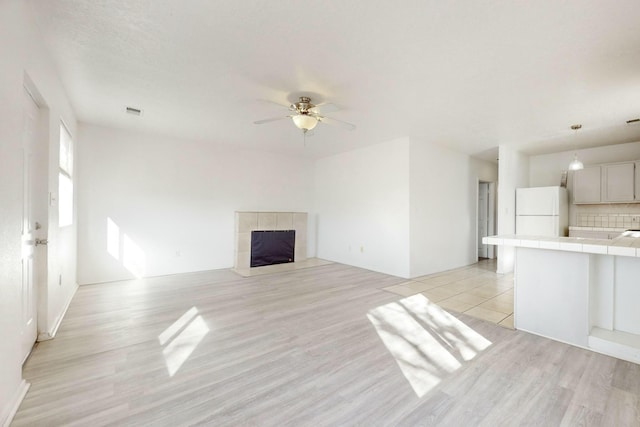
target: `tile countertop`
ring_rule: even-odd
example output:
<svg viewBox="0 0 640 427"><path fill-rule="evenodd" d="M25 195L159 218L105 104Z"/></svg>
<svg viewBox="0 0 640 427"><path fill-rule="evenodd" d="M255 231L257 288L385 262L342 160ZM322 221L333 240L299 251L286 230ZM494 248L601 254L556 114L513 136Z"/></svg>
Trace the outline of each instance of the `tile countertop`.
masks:
<svg viewBox="0 0 640 427"><path fill-rule="evenodd" d="M572 237L547 237L533 236L511 235L499 235L493 236L483 237L482 242L486 244L545 249L577 252L597 254L636 257L640 257L640 238L622 237L611 240L599 239L592 239Z"/></svg>

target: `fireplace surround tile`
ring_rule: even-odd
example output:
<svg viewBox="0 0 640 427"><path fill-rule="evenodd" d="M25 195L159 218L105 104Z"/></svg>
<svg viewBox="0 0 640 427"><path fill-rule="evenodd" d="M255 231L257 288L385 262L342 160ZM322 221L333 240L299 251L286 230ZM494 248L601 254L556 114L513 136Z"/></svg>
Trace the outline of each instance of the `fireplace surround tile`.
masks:
<svg viewBox="0 0 640 427"><path fill-rule="evenodd" d="M275 230L277 225L277 214L274 212L258 212L258 230Z"/></svg>
<svg viewBox="0 0 640 427"><path fill-rule="evenodd" d="M258 212L243 212L236 214L236 233L249 233L254 230L258 228Z"/></svg>
<svg viewBox="0 0 640 427"><path fill-rule="evenodd" d="M293 229L299 230L304 229L305 231L304 235L306 236L307 218L307 214L305 213L300 213L297 212L293 213Z"/></svg>
<svg viewBox="0 0 640 427"><path fill-rule="evenodd" d="M251 232L247 232L249 233L238 233L238 242L237 251L240 252L249 252L251 249Z"/></svg>
<svg viewBox="0 0 640 427"><path fill-rule="evenodd" d="M307 256L306 251L306 243L304 244L299 244L296 241L296 245L294 251L294 256L295 262L306 260Z"/></svg>
<svg viewBox="0 0 640 427"><path fill-rule="evenodd" d="M246 251L244 252L238 252L237 255L237 265L240 266L247 266L241 268L248 268L250 265L251 252L250 251Z"/></svg>
<svg viewBox="0 0 640 427"><path fill-rule="evenodd" d="M293 213L289 212L280 212L276 214L276 230L293 230Z"/></svg>

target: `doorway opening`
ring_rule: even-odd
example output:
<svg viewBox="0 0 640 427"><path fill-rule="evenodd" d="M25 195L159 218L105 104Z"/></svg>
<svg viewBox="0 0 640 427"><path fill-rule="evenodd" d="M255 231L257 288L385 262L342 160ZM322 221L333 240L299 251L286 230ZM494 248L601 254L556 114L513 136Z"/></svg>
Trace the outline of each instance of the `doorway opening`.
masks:
<svg viewBox="0 0 640 427"><path fill-rule="evenodd" d="M482 243L482 237L490 236L495 234L496 216L496 182L478 181L477 216L477 260L495 258L495 249L493 245L487 245Z"/></svg>

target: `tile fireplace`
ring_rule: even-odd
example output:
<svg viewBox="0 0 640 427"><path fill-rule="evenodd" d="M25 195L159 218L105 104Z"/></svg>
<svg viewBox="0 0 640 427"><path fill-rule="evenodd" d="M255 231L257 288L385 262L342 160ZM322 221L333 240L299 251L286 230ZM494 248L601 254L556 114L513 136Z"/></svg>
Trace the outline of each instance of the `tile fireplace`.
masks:
<svg viewBox="0 0 640 427"><path fill-rule="evenodd" d="M294 238L293 259L295 263L307 260L307 212L257 212L237 211L235 214L235 247L234 268L239 269L246 269L251 267L252 231L293 231Z"/></svg>

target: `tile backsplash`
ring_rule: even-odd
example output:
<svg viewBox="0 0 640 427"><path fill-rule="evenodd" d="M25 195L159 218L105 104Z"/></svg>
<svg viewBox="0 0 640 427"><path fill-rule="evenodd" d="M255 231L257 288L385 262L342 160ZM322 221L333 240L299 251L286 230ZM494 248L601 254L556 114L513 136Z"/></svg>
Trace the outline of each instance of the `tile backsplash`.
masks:
<svg viewBox="0 0 640 427"><path fill-rule="evenodd" d="M577 213L576 218L576 226L595 227L626 228L640 228L640 214L601 213L594 213Z"/></svg>

